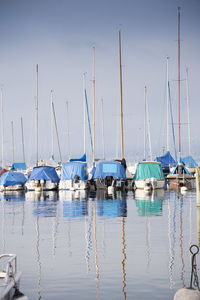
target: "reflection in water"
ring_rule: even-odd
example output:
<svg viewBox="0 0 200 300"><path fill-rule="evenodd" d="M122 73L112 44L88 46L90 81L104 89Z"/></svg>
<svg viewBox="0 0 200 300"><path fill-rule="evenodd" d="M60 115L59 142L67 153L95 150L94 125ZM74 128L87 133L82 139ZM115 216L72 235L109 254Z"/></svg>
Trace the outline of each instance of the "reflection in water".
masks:
<svg viewBox="0 0 200 300"><path fill-rule="evenodd" d="M89 207L88 208L89 213L87 217L86 215L85 222L85 233L86 245L85 260L86 258L87 272L91 271L90 270L90 254L92 247L92 227L93 219L92 206L90 201L88 204Z"/></svg>
<svg viewBox="0 0 200 300"><path fill-rule="evenodd" d="M103 197L96 201L97 213L98 216L102 216L114 218L115 217L127 217L127 205L126 194L118 193L119 197L112 199ZM106 196L106 194L103 195ZM114 195L117 196L117 194Z"/></svg>
<svg viewBox="0 0 200 300"><path fill-rule="evenodd" d="M183 218L182 220L183 209L183 201L182 196L183 195L179 194L180 208L180 251L182 267L181 274L181 278L183 285L183 287L185 287L184 276L185 271L185 267L183 255L183 226L182 228L183 224Z"/></svg>
<svg viewBox="0 0 200 300"><path fill-rule="evenodd" d="M59 198L63 203L63 217L72 218L84 216L88 215L88 206L87 195L85 191L59 191Z"/></svg>
<svg viewBox="0 0 200 300"><path fill-rule="evenodd" d="M95 261L96 277L96 296L98 300L100 299L99 296L99 274L98 257L97 241L96 232L96 211L95 202L93 202L93 225L94 241L94 252L95 256L94 254Z"/></svg>
<svg viewBox="0 0 200 300"><path fill-rule="evenodd" d="M39 223L39 216L37 216L36 219L36 259L38 267L38 300L42 299L41 298L41 267L40 254L39 250L40 244L40 240Z"/></svg>
<svg viewBox="0 0 200 300"><path fill-rule="evenodd" d="M169 273L170 289L173 289L175 283L173 279L173 270L175 255L175 245L176 237L175 239L176 225L176 193L173 195L175 195L174 200L174 207L173 216L171 216L170 198L170 194L169 192L168 205L168 230L169 248ZM171 225L171 217L173 222Z"/></svg>
<svg viewBox="0 0 200 300"><path fill-rule="evenodd" d="M121 262L122 266L123 279L122 286L122 290L124 298L124 300L126 299L126 290L125 292L126 285L126 271L125 267L126 259L126 251L125 234L125 219L126 218L122 217L122 253L123 257Z"/></svg>
<svg viewBox="0 0 200 300"><path fill-rule="evenodd" d="M147 270L149 269L151 260L151 226L149 217L146 217L146 244L147 260Z"/></svg>
<svg viewBox="0 0 200 300"><path fill-rule="evenodd" d="M33 211L33 215L39 216L42 217L56 217L57 208L58 196L57 192L55 191L44 191L40 192L28 191L30 192L26 192L25 196L27 201L30 200L33 202L33 207L34 207Z"/></svg>
<svg viewBox="0 0 200 300"><path fill-rule="evenodd" d="M162 205L164 198L164 191L163 189L153 190L152 192L148 193L147 193L143 190L136 189L134 198L135 198L139 216L161 216L162 214Z"/></svg>

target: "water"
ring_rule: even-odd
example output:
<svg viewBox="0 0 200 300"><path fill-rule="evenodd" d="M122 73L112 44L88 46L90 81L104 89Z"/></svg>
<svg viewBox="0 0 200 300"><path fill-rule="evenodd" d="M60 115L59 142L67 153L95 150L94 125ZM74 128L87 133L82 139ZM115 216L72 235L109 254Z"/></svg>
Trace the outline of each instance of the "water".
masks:
<svg viewBox="0 0 200 300"><path fill-rule="evenodd" d="M138 299L142 300L159 299L172 299L176 291L183 286L189 286L191 269L189 248L191 244L197 244L197 232L199 232L197 225L196 192L192 191L182 195L174 191L159 191L149 195L136 191L135 196L132 191L124 195L120 193L108 198L104 193L88 195L84 192L50 192L39 194L33 192L6 194L0 194L0 253L17 253L18 269L23 272L19 289L30 299L79 299L83 300L98 299ZM199 257L196 264L200 266Z"/></svg>

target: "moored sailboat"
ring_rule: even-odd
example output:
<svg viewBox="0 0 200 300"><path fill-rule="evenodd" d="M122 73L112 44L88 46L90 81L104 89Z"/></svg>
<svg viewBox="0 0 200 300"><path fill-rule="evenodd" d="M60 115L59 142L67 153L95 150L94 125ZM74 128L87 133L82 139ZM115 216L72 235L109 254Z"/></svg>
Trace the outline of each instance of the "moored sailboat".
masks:
<svg viewBox="0 0 200 300"><path fill-rule="evenodd" d="M148 191L156 189L160 189L164 187L165 181L164 175L160 164L161 163L149 161L139 162L136 168L136 172L134 178L135 189L143 189Z"/></svg>

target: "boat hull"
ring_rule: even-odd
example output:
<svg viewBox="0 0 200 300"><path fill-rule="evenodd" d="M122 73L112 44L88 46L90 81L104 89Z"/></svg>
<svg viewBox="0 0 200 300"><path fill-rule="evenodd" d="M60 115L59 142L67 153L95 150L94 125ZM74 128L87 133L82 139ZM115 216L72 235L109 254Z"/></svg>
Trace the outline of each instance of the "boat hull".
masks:
<svg viewBox="0 0 200 300"><path fill-rule="evenodd" d="M45 191L56 190L58 188L58 184L55 182L53 182L49 180L45 181L41 180L31 180L27 182L26 182L25 186L28 191Z"/></svg>
<svg viewBox="0 0 200 300"><path fill-rule="evenodd" d="M24 186L22 185L12 185L8 186L0 185L0 191L20 191L24 190Z"/></svg>
<svg viewBox="0 0 200 300"><path fill-rule="evenodd" d="M76 181L72 180L60 180L59 186L59 190L68 190L72 191L79 190L85 190L89 188L89 185L87 180L80 180Z"/></svg>
<svg viewBox="0 0 200 300"><path fill-rule="evenodd" d="M176 190L182 187L185 187L190 190L195 188L196 182L195 177L193 175L189 174L172 174L167 177L167 185L168 189L175 190Z"/></svg>
<svg viewBox="0 0 200 300"><path fill-rule="evenodd" d="M147 181L149 182L147 182L146 178L145 180L135 180L135 185L136 189L145 189L148 185L146 184L149 183L150 185L150 189L162 189L164 187L165 181L166 180L160 179L156 179L156 182L154 179L154 184L151 184L151 178Z"/></svg>

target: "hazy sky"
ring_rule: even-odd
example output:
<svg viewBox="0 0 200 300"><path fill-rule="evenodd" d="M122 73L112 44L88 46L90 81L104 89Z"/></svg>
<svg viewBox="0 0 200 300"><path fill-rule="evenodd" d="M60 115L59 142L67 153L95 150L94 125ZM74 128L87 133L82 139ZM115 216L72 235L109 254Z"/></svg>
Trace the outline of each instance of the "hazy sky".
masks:
<svg viewBox="0 0 200 300"><path fill-rule="evenodd" d="M63 160L68 159L69 149L67 142L67 125L66 100L69 104L69 110L70 152L71 156L81 156L83 152L83 73L87 71L86 82L90 112L92 117L92 49L95 45L96 108L96 157L102 157L102 145L101 98L104 102L105 151L107 158L116 158L119 141L120 125L119 111L120 107L118 41L118 30L121 29L122 45L123 91L125 155L128 160L134 160L138 151L139 159L143 159L144 89L146 84L147 90L153 156L160 155L166 145L166 57L169 56L169 73L173 106L173 121L177 124L177 7L181 6L181 79L181 112L183 125L182 130L182 155L188 155L186 96L185 68L189 68L189 85L192 149L192 154L200 160L199 149L200 144L199 129L199 115L200 105L199 100L200 56L200 0L168 0L133 0L127 1L109 0L105 1L29 0L0 0L0 83L3 89L4 120L6 159L12 160L11 127L11 121L14 121L15 145L15 161L22 161L20 118L23 117L24 126L26 161L35 160L35 115L36 76L35 74L36 64L39 64L39 158L49 158L51 154L51 121L50 90L54 89L54 101L59 135ZM58 159L58 149L54 131L54 146L56 158ZM87 139L88 154L90 144Z"/></svg>

